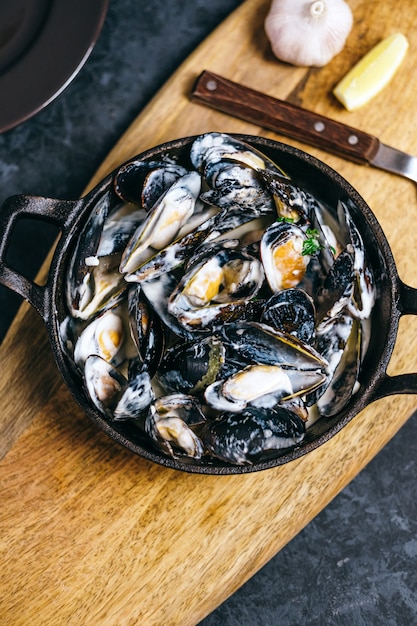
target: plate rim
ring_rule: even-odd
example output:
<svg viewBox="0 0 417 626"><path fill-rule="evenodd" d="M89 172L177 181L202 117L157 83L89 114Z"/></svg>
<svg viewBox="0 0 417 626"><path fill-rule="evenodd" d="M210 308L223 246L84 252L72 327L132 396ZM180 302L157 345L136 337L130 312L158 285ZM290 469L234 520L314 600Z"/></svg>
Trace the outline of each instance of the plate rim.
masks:
<svg viewBox="0 0 417 626"><path fill-rule="evenodd" d="M0 110L0 133L10 130L32 117L58 97L76 76L90 55L101 31L107 12L109 0L73 0L69 3L65 0L52 0L46 20L38 35L28 48L27 52L10 65L0 77L0 93L5 94ZM75 41L77 45L68 46L68 40Z"/></svg>

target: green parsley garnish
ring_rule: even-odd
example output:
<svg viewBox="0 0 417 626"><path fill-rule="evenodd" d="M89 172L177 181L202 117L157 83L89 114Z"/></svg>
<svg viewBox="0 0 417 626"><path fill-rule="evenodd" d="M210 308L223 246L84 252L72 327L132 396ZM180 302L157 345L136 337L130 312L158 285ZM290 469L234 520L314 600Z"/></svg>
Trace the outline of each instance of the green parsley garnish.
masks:
<svg viewBox="0 0 417 626"><path fill-rule="evenodd" d="M295 220L293 218L280 216L275 220L278 222L282 222L289 223L291 224L295 222Z"/></svg>
<svg viewBox="0 0 417 626"><path fill-rule="evenodd" d="M318 253L323 247L319 240L319 233L317 229L306 229L306 235L307 237L303 243L302 255L307 255L312 256Z"/></svg>

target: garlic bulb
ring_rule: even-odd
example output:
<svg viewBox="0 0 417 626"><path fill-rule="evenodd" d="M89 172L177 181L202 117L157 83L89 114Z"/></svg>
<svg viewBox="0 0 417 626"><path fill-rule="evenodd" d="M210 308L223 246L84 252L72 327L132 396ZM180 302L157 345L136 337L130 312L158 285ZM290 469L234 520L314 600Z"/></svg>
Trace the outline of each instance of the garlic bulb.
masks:
<svg viewBox="0 0 417 626"><path fill-rule="evenodd" d="M273 0L268 14L265 21L265 30L275 56L281 60L299 66L324 66L338 53L342 50L353 24L353 18L351 10L344 0Z"/></svg>

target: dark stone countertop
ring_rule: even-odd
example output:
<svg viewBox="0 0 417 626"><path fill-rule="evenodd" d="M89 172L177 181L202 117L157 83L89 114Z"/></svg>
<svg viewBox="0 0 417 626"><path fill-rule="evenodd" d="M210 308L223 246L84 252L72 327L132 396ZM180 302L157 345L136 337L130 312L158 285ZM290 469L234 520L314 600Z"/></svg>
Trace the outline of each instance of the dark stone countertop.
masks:
<svg viewBox="0 0 417 626"><path fill-rule="evenodd" d="M355 626L417 624L417 501L415 484L417 477L417 423L415 416L352 483L289 544L246 584L202 622L201 626L265 626L274 625L287 626L332 624ZM96 47L79 73L63 93L33 118L0 136L0 204L11 194L26 193L64 198L78 198L109 151L148 101L202 39L239 4L239 0L152 0L110 0L107 16ZM21 223L7 257L15 268L31 278L35 276L55 237L55 232L33 221ZM0 286L0 339L4 336L20 303L20 298Z"/></svg>

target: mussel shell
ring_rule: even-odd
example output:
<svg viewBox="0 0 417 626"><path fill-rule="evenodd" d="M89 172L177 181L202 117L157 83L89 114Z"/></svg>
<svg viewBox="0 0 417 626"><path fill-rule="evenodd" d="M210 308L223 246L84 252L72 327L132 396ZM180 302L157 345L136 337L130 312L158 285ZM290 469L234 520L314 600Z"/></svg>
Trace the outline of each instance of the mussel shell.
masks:
<svg viewBox="0 0 417 626"><path fill-rule="evenodd" d="M221 342L213 336L196 341L176 344L166 351L158 373L158 379L167 391L187 393L194 395L202 392L206 386L217 380L223 370L225 358L225 350Z"/></svg>
<svg viewBox="0 0 417 626"><path fill-rule="evenodd" d="M154 394L150 374L145 368L136 373L134 377L130 379L112 412L112 419L116 421L137 420L147 413L152 401L154 400Z"/></svg>
<svg viewBox="0 0 417 626"><path fill-rule="evenodd" d="M256 170L244 164L242 164L230 159L220 159L222 160L208 162L204 168L203 174L205 180L210 187L214 189L220 189L225 190L233 187L239 189L244 188L245 190L256 185L259 186L259 178L256 174Z"/></svg>
<svg viewBox="0 0 417 626"><path fill-rule="evenodd" d="M240 412L250 405L268 408L275 408L278 404L309 393L323 385L327 378L325 373L320 370L306 370L291 368L285 368L278 365L252 364L232 374L229 378L213 383L206 388L204 397L209 406L220 411Z"/></svg>
<svg viewBox="0 0 417 626"><path fill-rule="evenodd" d="M190 151L190 159L195 168L199 171L203 171L209 163L215 163L223 159L234 160L238 163L246 165L256 170L263 170L267 168L284 176L286 175L278 166L263 153L239 138L223 133L212 132L197 136L193 142Z"/></svg>
<svg viewBox="0 0 417 626"><path fill-rule="evenodd" d="M315 336L315 308L313 299L304 291L296 288L292 288L277 293L272 296L265 303L260 321L284 333L293 335L302 341L309 344L314 344Z"/></svg>
<svg viewBox="0 0 417 626"><path fill-rule="evenodd" d="M277 409L270 410L253 407L248 407L239 415L227 413L212 421L207 422L203 437L204 443L211 454L225 462L240 465L251 464L258 461L267 451L276 451L291 447L301 442L305 432L305 424L299 417L287 409L281 407Z"/></svg>
<svg viewBox="0 0 417 626"><path fill-rule="evenodd" d="M201 199L208 204L215 206L230 213L239 213L245 221L266 215L275 215L275 210L272 198L261 188L254 187L250 188L242 188L231 186L226 189L217 189L205 191L201 195Z"/></svg>
<svg viewBox="0 0 417 626"><path fill-rule="evenodd" d="M122 352L124 342L126 334L124 325L123 316L119 314L118 310L109 310L96 317L82 329L78 337L74 340L74 351L73 355L74 361L78 367L83 368L86 360L91 355L97 355L113 365L117 366L124 360L125 356Z"/></svg>
<svg viewBox="0 0 417 626"><path fill-rule="evenodd" d="M247 165L226 158L221 160L207 163L203 172L204 178L211 189L202 194L202 200L229 210L238 207L255 216L274 213L274 204L272 195L266 190L265 185L259 175L258 171Z"/></svg>
<svg viewBox="0 0 417 626"><path fill-rule="evenodd" d="M129 241L122 255L119 268L122 274L132 274L146 261L153 256L152 250L159 250L164 248L175 240L182 227L194 212L201 185L201 176L192 170L179 178L158 198L145 219L136 230Z"/></svg>
<svg viewBox="0 0 417 626"><path fill-rule="evenodd" d="M152 404L145 421L145 430L157 446L173 458L184 455L196 459L200 459L204 452L204 446L197 432L204 424L206 420L199 403L196 398L182 394L173 394L157 398Z"/></svg>
<svg viewBox="0 0 417 626"><path fill-rule="evenodd" d="M87 321L99 313L117 304L123 297L126 286L122 276L117 272L122 252L133 231L143 219L143 212L135 211L119 204L115 207L111 207L109 193L103 201L99 203L87 222L84 228L72 258L67 284L67 296L69 308L73 316Z"/></svg>
<svg viewBox="0 0 417 626"><path fill-rule="evenodd" d="M272 195L274 200L276 210L278 217L295 223L304 224L310 224L312 218L312 214L317 204L316 200L312 195L301 189L288 180L284 179L272 171L267 170L260 172L266 188Z"/></svg>
<svg viewBox="0 0 417 626"><path fill-rule="evenodd" d="M370 316L375 303L376 293L376 288L373 275L368 266L363 239L359 230L352 218L351 212L355 209L353 203L350 199L345 201L339 201L337 212L342 231L342 236L345 236L346 247L352 252L354 260L353 265L354 278L353 293L349 306L351 313L359 319L365 319Z"/></svg>
<svg viewBox="0 0 417 626"><path fill-rule="evenodd" d="M133 285L128 293L128 308L130 333L138 351L139 357L150 373L151 377L155 374L163 355L165 344L165 331L161 320L151 307L143 294L143 290L140 285Z"/></svg>
<svg viewBox="0 0 417 626"><path fill-rule="evenodd" d="M119 370L98 355L89 355L85 361L84 366L84 380L87 391L90 398L93 403L101 413L111 419L113 419L114 411L123 395L128 383L126 379Z"/></svg>
<svg viewBox="0 0 417 626"><path fill-rule="evenodd" d="M320 415L327 417L332 417L342 411L349 401L352 396L357 390L356 386L358 381L361 364L362 350L362 329L359 321L355 318L352 325L351 331L338 364L331 379L330 383L322 396L318 400L317 405Z"/></svg>
<svg viewBox="0 0 417 626"><path fill-rule="evenodd" d="M97 253L105 221L108 215L111 204L111 194L108 192L101 197L95 206L82 230L76 247L72 256L66 280L66 290L68 307L72 315L79 316L82 309L86 308L95 294L93 282L94 282L93 275L95 266L97 263Z"/></svg>
<svg viewBox="0 0 417 626"><path fill-rule="evenodd" d="M353 319L348 313L343 312L341 315L330 319L317 330L316 341L316 348L326 359L329 363L327 370L332 376L334 370L337 365L339 360L338 356L342 354L348 341L352 331Z"/></svg>
<svg viewBox="0 0 417 626"><path fill-rule="evenodd" d="M355 276L354 271L354 259L350 250L345 249L338 255L325 279L323 286L317 298L317 323L319 324L333 318L337 317L348 304L352 297L354 289Z"/></svg>
<svg viewBox="0 0 417 626"><path fill-rule="evenodd" d="M166 272L154 280L148 280L141 283L141 288L145 296L147 301L151 307L167 329L171 330L174 334L187 340L195 339L197 335L194 332L192 333L179 323L175 316L169 313L168 308L168 302L170 297L178 283L178 279L173 272Z"/></svg>
<svg viewBox="0 0 417 626"><path fill-rule="evenodd" d="M123 301L126 293L127 285L123 278L114 269L114 263L118 264L118 257L109 257L100 259L100 264L92 268L84 280L82 297L79 301L77 307L72 309L72 314L82 320L88 320L95 316L113 308Z"/></svg>
<svg viewBox="0 0 417 626"><path fill-rule="evenodd" d="M145 280L154 280L160 277L161 275L176 269L186 261L196 247L206 239L209 238L212 232L218 233L218 228L221 223L221 214L217 209L209 208L203 213L203 220L192 230L183 234L180 232L178 238L161 250L156 252L149 259L139 266L137 270L132 274L125 277L127 281L140 283Z"/></svg>
<svg viewBox="0 0 417 626"><path fill-rule="evenodd" d="M195 248L190 256L184 266L186 272L194 269L197 269L207 261L207 260L220 254L221 260L226 255L228 250L235 250L239 248L240 242L238 238L233 238L232 236L229 238L208 240L195 247Z"/></svg>
<svg viewBox="0 0 417 626"><path fill-rule="evenodd" d="M198 272L208 265L211 261L215 261L217 265L221 270L226 282L221 284L225 287L212 298L209 298L203 306L211 302L224 303L229 303L242 300L248 301L256 296L263 283L264 278L264 274L262 266L258 259L248 253L241 250L233 250L227 241L222 243L220 251L197 263L190 266L189 270L180 283L178 289L179 292L185 293L191 282L195 280Z"/></svg>
<svg viewBox="0 0 417 626"><path fill-rule="evenodd" d="M101 236L96 254L98 258L114 255L119 255L119 258L133 233L146 216L146 212L131 205L124 204L111 211L104 223Z"/></svg>
<svg viewBox="0 0 417 626"><path fill-rule="evenodd" d="M303 247L306 240L306 236L302 229L295 224L279 221L270 225L263 234L261 241L261 257L267 280L270 287L273 293L299 285L303 278L310 260L309 256L303 253Z"/></svg>
<svg viewBox="0 0 417 626"><path fill-rule="evenodd" d="M225 346L236 354L253 363L272 365L279 364L306 370L310 369L315 370L319 368L324 369L327 365L327 361L311 346L294 337L262 323L241 321L223 325L222 328L216 329L216 333Z"/></svg>
<svg viewBox="0 0 417 626"><path fill-rule="evenodd" d="M248 302L257 295L262 285L264 277L262 266L258 259L240 250L229 249L227 242L214 254L195 263L182 277L169 299L168 304L168 312L177 318L178 322L187 330L200 329L210 330L215 324L232 320L242 315Z"/></svg>
<svg viewBox="0 0 417 626"><path fill-rule="evenodd" d="M186 168L176 163L172 163L161 161L132 160L121 166L115 174L114 179L114 189L117 195L123 200L127 202L136 204L149 211L161 195L181 176L187 172Z"/></svg>
<svg viewBox="0 0 417 626"><path fill-rule="evenodd" d="M322 396L331 383L336 369L339 364L352 331L353 319L346 310L338 316L333 318L329 318L326 322L321 324L317 329L315 346L318 352L327 360L328 364L326 368L327 379L320 388L308 394L305 400L307 406L311 406L317 403L318 399Z"/></svg>

